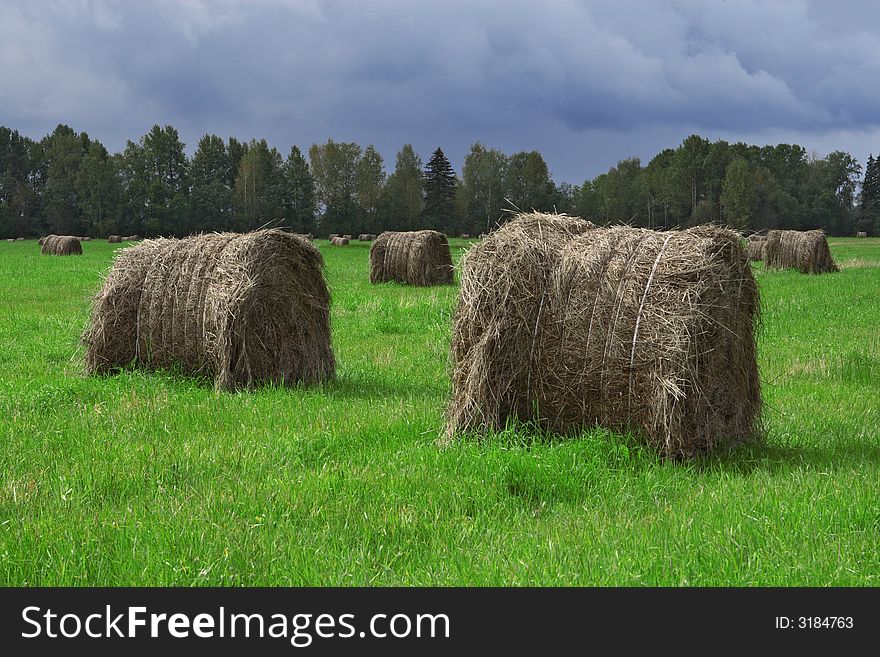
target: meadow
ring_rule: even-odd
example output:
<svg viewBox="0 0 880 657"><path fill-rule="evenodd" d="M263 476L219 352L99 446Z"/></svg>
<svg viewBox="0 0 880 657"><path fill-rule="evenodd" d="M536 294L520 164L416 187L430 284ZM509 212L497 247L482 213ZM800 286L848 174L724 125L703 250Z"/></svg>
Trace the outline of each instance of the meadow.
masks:
<svg viewBox="0 0 880 657"><path fill-rule="evenodd" d="M332 320L338 379L319 387L216 394L209 382L162 374L131 372L109 377L84 377L79 338L87 322L90 301L120 244L85 242L83 257L42 257L35 241L0 244L0 585L870 585L880 585L880 239L831 239L831 248L843 271L819 277L756 268L762 299L759 358L765 404L765 441L686 463L664 462L630 437L597 430L569 440L540 439L513 428L479 442L437 448L449 386L448 351L457 287L418 288L368 284L368 243L338 249L320 240L332 297ZM452 240L456 261L467 243Z"/></svg>

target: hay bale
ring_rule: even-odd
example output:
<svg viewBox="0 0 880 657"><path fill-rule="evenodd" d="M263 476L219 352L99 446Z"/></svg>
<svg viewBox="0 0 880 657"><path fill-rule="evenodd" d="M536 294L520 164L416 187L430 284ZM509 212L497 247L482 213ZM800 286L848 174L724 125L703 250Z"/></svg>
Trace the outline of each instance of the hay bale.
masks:
<svg viewBox="0 0 880 657"><path fill-rule="evenodd" d="M79 240L74 236L65 236L49 235L44 240L41 246L41 254L66 256L67 255L82 255L82 247Z"/></svg>
<svg viewBox="0 0 880 657"><path fill-rule="evenodd" d="M376 239L376 235L374 234L360 234L358 237L358 241L372 241Z"/></svg>
<svg viewBox="0 0 880 657"><path fill-rule="evenodd" d="M82 338L87 346L86 369L89 373L105 373L132 366L147 369L177 368L187 374L212 377L218 390L230 390L265 383L283 384L314 383L334 377L335 363L330 340L329 293L323 276L323 260L318 250L306 241L280 230L274 229L244 233L213 233L178 239L155 239L118 251L102 289L94 299L90 325Z"/></svg>
<svg viewBox="0 0 880 657"><path fill-rule="evenodd" d="M517 218L466 253L462 268L462 291L452 334L453 397L447 411L446 441L458 435L502 429L509 419L532 422L564 436L596 426L637 434L667 458L682 458L707 452L722 442L732 443L754 437L762 405L755 350L754 326L758 315L758 289L739 236L734 231L705 227L665 233L627 227L594 230L587 222L545 230L542 221L527 231Z"/></svg>
<svg viewBox="0 0 880 657"><path fill-rule="evenodd" d="M25 238L23 237L19 237L14 240L16 241L25 241Z"/></svg>
<svg viewBox="0 0 880 657"><path fill-rule="evenodd" d="M138 235L131 235L127 236L123 236L120 241L139 241L143 239Z"/></svg>
<svg viewBox="0 0 880 657"><path fill-rule="evenodd" d="M867 238L867 232L865 231L858 231L857 234L857 238Z"/></svg>
<svg viewBox="0 0 880 657"><path fill-rule="evenodd" d="M81 241L83 241L87 242L92 241L93 238L89 236L84 236Z"/></svg>
<svg viewBox="0 0 880 657"><path fill-rule="evenodd" d="M466 233L462 233L460 236L461 239L470 239L470 234Z"/></svg>
<svg viewBox="0 0 880 657"><path fill-rule="evenodd" d="M762 237L755 239L751 236L748 241L747 246L747 252L750 261L762 261L764 258L764 250L766 243L766 238Z"/></svg>
<svg viewBox="0 0 880 657"><path fill-rule="evenodd" d="M41 246L43 245L46 239L45 235L44 237L40 237L38 240L38 245Z"/></svg>
<svg viewBox="0 0 880 657"><path fill-rule="evenodd" d="M349 241L347 238L336 236L330 238L331 245L338 246L349 246Z"/></svg>
<svg viewBox="0 0 880 657"><path fill-rule="evenodd" d="M111 235L109 236L108 237L108 243L121 243L122 241L122 237L118 235Z"/></svg>
<svg viewBox="0 0 880 657"><path fill-rule="evenodd" d="M371 244L370 255L370 283L377 283L393 281L418 286L428 286L449 284L453 283L454 272L448 240L444 234L433 230L402 232L385 231Z"/></svg>
<svg viewBox="0 0 880 657"><path fill-rule="evenodd" d="M772 230L768 232L763 253L765 264L768 268L794 269L807 274L815 274L839 271L831 255L824 232L820 230L801 231L787 230Z"/></svg>
<svg viewBox="0 0 880 657"><path fill-rule="evenodd" d="M14 243L16 240L13 238L7 238L6 241L10 243Z"/></svg>
<svg viewBox="0 0 880 657"><path fill-rule="evenodd" d="M351 234L346 234L341 236L347 240L351 241L353 238Z"/></svg>

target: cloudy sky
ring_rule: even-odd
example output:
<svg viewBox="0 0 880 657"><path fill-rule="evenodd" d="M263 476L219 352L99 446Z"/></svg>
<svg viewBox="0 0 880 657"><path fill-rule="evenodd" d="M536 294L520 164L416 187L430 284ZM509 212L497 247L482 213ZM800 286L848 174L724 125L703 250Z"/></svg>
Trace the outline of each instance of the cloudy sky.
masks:
<svg viewBox="0 0 880 657"><path fill-rule="evenodd" d="M506 152L540 149L557 180L579 183L628 156L640 156L645 163L660 149L677 145L688 134L758 143L797 142L822 155L841 148L863 160L880 149L880 13L873 2L722 0L669 1L583 0L237 0L1 0L0 5L0 123L37 139L62 121L103 141L110 150L119 150L158 123L175 125L190 152L205 132L247 139L265 137L285 154L294 143L304 148L327 139L375 144L392 170L395 152L409 140L425 159L440 144L458 171L469 145L477 140Z"/></svg>

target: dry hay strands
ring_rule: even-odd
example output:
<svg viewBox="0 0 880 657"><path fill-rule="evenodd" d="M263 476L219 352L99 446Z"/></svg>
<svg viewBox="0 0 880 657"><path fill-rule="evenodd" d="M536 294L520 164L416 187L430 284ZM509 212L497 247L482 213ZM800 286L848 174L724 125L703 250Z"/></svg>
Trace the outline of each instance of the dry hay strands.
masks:
<svg viewBox="0 0 880 657"><path fill-rule="evenodd" d="M338 246L349 246L349 239L344 237L334 236L330 238L331 245Z"/></svg>
<svg viewBox="0 0 880 657"><path fill-rule="evenodd" d="M372 241L376 239L376 235L374 234L360 234L358 237L358 241Z"/></svg>
<svg viewBox="0 0 880 657"><path fill-rule="evenodd" d="M205 234L182 239L153 239L118 251L105 283L93 302L90 325L83 336L86 347L86 370L90 373L106 373L132 366L147 369L176 369L190 375L213 377L217 390L229 390L266 383L282 384L315 383L335 376L335 363L330 340L329 292L323 275L323 260L316 248L304 240L278 229L242 233Z"/></svg>
<svg viewBox="0 0 880 657"><path fill-rule="evenodd" d="M82 247L80 241L74 236L64 236L50 235L45 237L41 245L41 254L66 256L67 255L83 255Z"/></svg>
<svg viewBox="0 0 880 657"><path fill-rule="evenodd" d="M668 458L689 457L756 436L762 406L753 331L758 318L758 289L739 235L726 229L703 227L667 233L624 227L580 231L580 235L556 234L548 241L508 234L506 225L466 255L462 273L462 291L453 331L453 397L447 412L447 440L461 434L501 429L509 419L535 423L558 434L574 434L595 426L636 434Z"/></svg>
<svg viewBox="0 0 880 657"><path fill-rule="evenodd" d="M768 232L764 250L764 260L767 268L794 269L806 274L816 274L840 271L833 259L824 232L820 230L801 231L787 230L772 230Z"/></svg>
<svg viewBox="0 0 880 657"><path fill-rule="evenodd" d="M748 241L747 246L747 252L750 261L762 261L764 258L764 251L766 243L766 238L761 237L759 238L754 238L757 236L751 236Z"/></svg>
<svg viewBox="0 0 880 657"><path fill-rule="evenodd" d="M108 243L121 243L122 241L122 237L118 235L109 235L108 238Z"/></svg>
<svg viewBox="0 0 880 657"><path fill-rule="evenodd" d="M379 235L371 245L370 254L370 283L378 283L390 281L419 286L429 286L449 284L453 283L454 275L451 254L447 238L443 233L431 230L403 232L386 231Z"/></svg>

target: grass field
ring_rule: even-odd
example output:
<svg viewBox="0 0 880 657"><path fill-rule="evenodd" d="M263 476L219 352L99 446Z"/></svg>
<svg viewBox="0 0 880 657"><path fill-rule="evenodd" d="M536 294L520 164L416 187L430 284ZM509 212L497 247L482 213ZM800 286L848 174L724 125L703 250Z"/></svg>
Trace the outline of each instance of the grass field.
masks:
<svg viewBox="0 0 880 657"><path fill-rule="evenodd" d="M333 298L332 321L339 380L318 389L269 389L218 396L206 382L138 372L97 379L82 376L78 338L87 321L89 301L119 244L85 243L83 257L41 257L36 242L0 243L0 585L880 585L880 240L833 239L830 243L843 271L823 277L757 270L764 310L758 350L765 400L766 443L683 465L663 462L627 438L596 431L575 440L540 442L511 431L482 442L440 450L435 445L449 388L447 357L456 287L417 289L368 283L368 244L339 249L320 241ZM464 243L452 241L457 259Z"/></svg>

